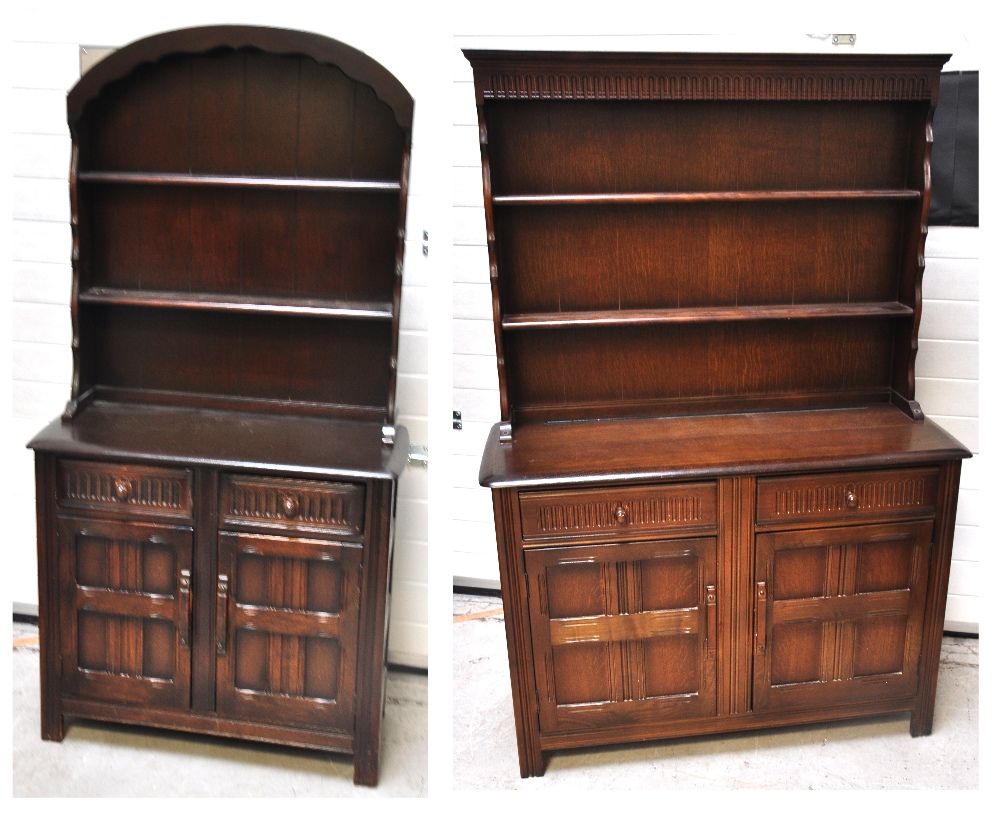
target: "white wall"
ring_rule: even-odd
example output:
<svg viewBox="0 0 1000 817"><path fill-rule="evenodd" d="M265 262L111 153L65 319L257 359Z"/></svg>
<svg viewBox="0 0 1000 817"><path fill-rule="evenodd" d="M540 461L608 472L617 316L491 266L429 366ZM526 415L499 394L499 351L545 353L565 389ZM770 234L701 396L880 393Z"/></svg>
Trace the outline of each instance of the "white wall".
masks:
<svg viewBox="0 0 1000 817"><path fill-rule="evenodd" d="M624 33L602 35L528 33L507 22L506 33L459 35L451 50L451 73L454 252L453 257L453 404L463 417L463 430L453 432L452 505L455 515L452 571L456 585L495 588L500 587L490 493L478 485L478 467L488 431L500 418L482 194L482 183L472 71L460 48L688 51L802 51L843 53L844 47L831 45L829 38L778 34L748 36L658 35ZM979 244L977 228L930 228L926 249L923 311L916 368L916 397L927 415L951 432L977 455L963 465L952 572L946 615L946 629L977 632L980 619L980 555L984 548L979 499L984 470L979 452ZM979 70L979 57L969 38L929 30L918 35L860 36L854 53L904 52L953 53L944 70Z"/></svg>
<svg viewBox="0 0 1000 817"><path fill-rule="evenodd" d="M5 440L11 478L12 518L8 521L7 567L15 612L37 610L32 456L24 447L30 437L61 412L70 394L71 369L69 300L71 279L68 180L70 141L66 124L65 95L79 77L79 48L84 45L119 47L144 36L171 29L222 23L264 25L313 31L343 41L380 61L402 81L416 99L401 313L397 402L399 422L407 427L412 445L428 445L431 437L428 420L429 349L441 341L428 335L435 301L432 289L436 267L447 269L448 252L435 253L435 239L449 245L446 205L436 203L440 196L436 180L447 171L440 146L447 127L433 98L439 85L441 47L427 54L428 39L445 36L432 19L413 25L387 26L387 8L327 11L325 4L285 2L268 11L252 11L253 4L231 2L150 4L99 2L73 5L48 2L37 12L19 14L10 25L10 169L13 218L9 232L11 252L3 261L12 290L11 327L11 418ZM389 648L389 661L422 668L428 665L429 472L426 468L409 465L400 480ZM424 257L421 246L424 230L429 232L431 253Z"/></svg>

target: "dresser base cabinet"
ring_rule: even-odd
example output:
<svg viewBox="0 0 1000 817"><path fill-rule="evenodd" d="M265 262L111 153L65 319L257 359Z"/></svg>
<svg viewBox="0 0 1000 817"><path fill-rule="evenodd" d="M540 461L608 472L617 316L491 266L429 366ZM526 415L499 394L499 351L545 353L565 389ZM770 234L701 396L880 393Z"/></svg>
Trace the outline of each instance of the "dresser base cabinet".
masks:
<svg viewBox="0 0 1000 817"><path fill-rule="evenodd" d="M248 458L260 437L276 434L280 420L181 410L144 409L92 404L70 425L57 420L35 438L43 740L63 740L67 716L196 732L353 754L355 783L377 784L384 687L395 490L408 442L405 428L397 427L397 446L382 445L380 424L356 425L314 419L287 424L281 436L292 449L318 439L313 454L289 471L289 462ZM160 424L144 441L160 453L154 463L124 436L116 418L135 415ZM201 434L213 441L212 453L198 447ZM340 469L321 465L328 458L341 462ZM181 430L188 432L184 445L175 442ZM172 443L172 460L162 451Z"/></svg>
<svg viewBox="0 0 1000 817"><path fill-rule="evenodd" d="M523 427L510 443L501 442L499 427L488 445L481 477L493 490L509 661L522 777L544 774L544 751L727 732L909 711L914 737L931 731L962 448L928 420L915 424L893 408L883 410L880 434L892 454L866 468L856 466L865 453L855 444L849 471L831 460L809 466L783 459L795 445L754 427L764 415L642 421L636 432L659 425L662 434L690 436L690 446L674 444L671 474L655 474L656 440L646 436L646 455L636 454L628 471L614 471L614 451L630 421L602 424L599 432L584 425ZM572 436L594 459L589 469L560 477L546 470L541 451ZM743 448L690 434L689 424L728 425ZM720 465L725 449L756 452L756 466ZM839 445L858 438L845 417L844 431L813 445ZM780 423L801 426L809 415L787 414ZM814 455L807 447L796 452L802 460Z"/></svg>

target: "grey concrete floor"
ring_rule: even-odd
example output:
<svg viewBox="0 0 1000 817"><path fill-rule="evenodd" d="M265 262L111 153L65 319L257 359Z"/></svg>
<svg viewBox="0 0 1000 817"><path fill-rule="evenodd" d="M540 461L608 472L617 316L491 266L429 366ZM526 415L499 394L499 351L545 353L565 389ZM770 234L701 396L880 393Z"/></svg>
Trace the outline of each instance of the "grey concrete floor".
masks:
<svg viewBox="0 0 1000 817"><path fill-rule="evenodd" d="M614 789L948 789L976 789L979 784L979 655L977 639L946 637L942 651L933 734L911 739L908 714L714 737L681 739L636 745L551 753L544 777L523 780L519 777L503 619L500 598L455 594L453 640L454 682L453 716L454 786L456 790L507 789L575 792ZM461 619L476 613L485 617Z"/></svg>
<svg viewBox="0 0 1000 817"><path fill-rule="evenodd" d="M23 797L426 797L428 744L427 674L404 671L389 671L383 728L379 787L354 787L352 761L348 756L284 748L242 741L208 738L184 733L79 721L70 721L63 743L43 742L39 736L39 660L36 625L15 623L12 667L13 795Z"/></svg>

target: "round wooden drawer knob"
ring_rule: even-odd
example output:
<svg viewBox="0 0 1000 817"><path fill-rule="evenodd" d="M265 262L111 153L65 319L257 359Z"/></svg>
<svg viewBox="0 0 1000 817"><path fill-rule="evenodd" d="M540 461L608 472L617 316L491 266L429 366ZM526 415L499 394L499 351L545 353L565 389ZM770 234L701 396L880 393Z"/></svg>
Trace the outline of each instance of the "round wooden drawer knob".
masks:
<svg viewBox="0 0 1000 817"><path fill-rule="evenodd" d="M285 517L291 519L298 515L299 508L299 503L298 498L292 495L284 495L282 502L282 511Z"/></svg>
<svg viewBox="0 0 1000 817"><path fill-rule="evenodd" d="M858 498L856 494L852 491L847 491L845 499L847 507L852 508L858 507Z"/></svg>
<svg viewBox="0 0 1000 817"><path fill-rule="evenodd" d="M126 480L117 477L114 482L114 495L117 500L121 502L127 502L131 495L131 484Z"/></svg>
<svg viewBox="0 0 1000 817"><path fill-rule="evenodd" d="M628 523L628 510L622 505L618 505L614 512L614 519L618 525L624 525Z"/></svg>

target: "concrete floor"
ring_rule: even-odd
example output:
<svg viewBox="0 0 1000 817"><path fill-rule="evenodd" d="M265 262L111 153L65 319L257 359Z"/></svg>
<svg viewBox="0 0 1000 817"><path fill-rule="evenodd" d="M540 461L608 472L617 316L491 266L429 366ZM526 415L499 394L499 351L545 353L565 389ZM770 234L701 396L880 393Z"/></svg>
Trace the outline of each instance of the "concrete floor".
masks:
<svg viewBox="0 0 1000 817"><path fill-rule="evenodd" d="M12 668L13 796L31 797L425 797L427 793L427 674L404 671L389 671L385 714L383 722L380 779L377 789L352 785L353 764L348 756L292 749L241 741L210 738L183 733L79 721L70 721L63 743L43 742L39 736L39 657L36 626L15 622Z"/></svg>
<svg viewBox="0 0 1000 817"><path fill-rule="evenodd" d="M549 755L545 777L523 780L519 776L504 629L499 597L454 595L453 655L454 663L454 789L484 789L557 790L573 794L586 790L671 788L690 789L978 789L979 782L978 639L946 637L943 645L933 734L915 739L909 736L909 715L893 716L714 737L682 739L630 746L557 752Z"/></svg>

